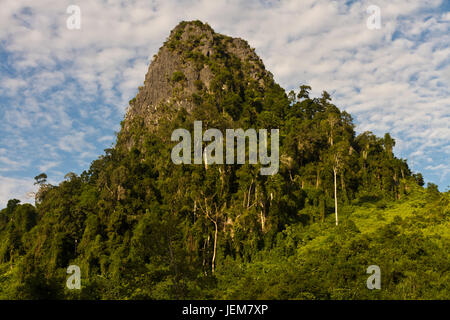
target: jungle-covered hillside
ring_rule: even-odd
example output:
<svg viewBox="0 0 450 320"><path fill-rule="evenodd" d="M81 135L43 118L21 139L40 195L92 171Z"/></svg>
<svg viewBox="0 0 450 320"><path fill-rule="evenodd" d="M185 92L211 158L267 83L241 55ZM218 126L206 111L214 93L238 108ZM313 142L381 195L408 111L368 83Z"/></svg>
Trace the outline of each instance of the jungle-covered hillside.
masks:
<svg viewBox="0 0 450 320"><path fill-rule="evenodd" d="M69 173L59 185L48 184L45 172L35 177L38 188L35 205L23 204L13 198L0 213L0 299L450 299L450 192L441 193L432 182L425 187L422 174L411 172L406 160L394 155L395 140L388 132L381 138L368 131L357 134L351 115L335 106L326 90L320 97L310 97L311 87L299 84L299 90L287 92L276 83L254 51L244 40L217 34L206 24L195 21L179 23L151 62L144 84L132 100L114 146L108 149L81 174ZM277 175L260 175L260 165L242 164L178 165L171 162L171 150L177 142L170 140L174 129L184 128L192 132L195 120L203 121L203 128L280 129L280 167ZM78 265L81 270L81 290L69 290L66 286L68 265ZM366 286L369 265L379 265L381 272L381 290L369 290Z"/></svg>

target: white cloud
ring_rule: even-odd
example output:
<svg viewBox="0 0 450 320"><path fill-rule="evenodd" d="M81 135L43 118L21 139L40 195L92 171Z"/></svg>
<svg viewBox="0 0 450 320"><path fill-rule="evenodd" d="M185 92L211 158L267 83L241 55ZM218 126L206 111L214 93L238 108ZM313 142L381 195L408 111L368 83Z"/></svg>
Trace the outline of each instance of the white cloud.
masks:
<svg viewBox="0 0 450 320"><path fill-rule="evenodd" d="M43 163L39 166L39 171L43 172L47 172L50 169L55 167L59 165L61 163L58 161L47 161Z"/></svg>
<svg viewBox="0 0 450 320"><path fill-rule="evenodd" d="M85 140L85 133L83 132L74 132L70 135L67 135L59 139L58 145L61 150L68 152L73 152L82 153L86 148L92 150L93 146Z"/></svg>
<svg viewBox="0 0 450 320"><path fill-rule="evenodd" d="M445 21L450 21L450 12L445 12L447 13L443 13L442 16L442 20Z"/></svg>
<svg viewBox="0 0 450 320"><path fill-rule="evenodd" d="M37 187L33 185L33 179L19 179L0 176L0 209L6 207L8 200L13 199L19 199L23 203L34 203L34 199L27 197L26 193L36 191Z"/></svg>
<svg viewBox="0 0 450 320"><path fill-rule="evenodd" d="M4 78L4 79L0 81L0 91L2 95L13 96L17 93L18 89L25 87L27 83L23 79L11 78Z"/></svg>
<svg viewBox="0 0 450 320"><path fill-rule="evenodd" d="M114 140L114 136L103 136L98 139L97 140L97 141L102 142L112 142Z"/></svg>

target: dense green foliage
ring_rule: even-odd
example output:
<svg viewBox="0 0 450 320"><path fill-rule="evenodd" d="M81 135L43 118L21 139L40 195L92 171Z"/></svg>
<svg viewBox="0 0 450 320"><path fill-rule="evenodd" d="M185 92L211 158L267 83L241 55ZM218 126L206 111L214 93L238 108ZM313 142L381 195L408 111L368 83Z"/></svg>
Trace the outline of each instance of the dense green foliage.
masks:
<svg viewBox="0 0 450 320"><path fill-rule="evenodd" d="M267 75L259 79L246 76L251 65L246 65L225 50L228 40L219 36L212 55L202 55L176 35L167 45L172 49L183 48L186 61L209 65L215 76L208 90L201 81L196 81L192 99L196 106L189 114L185 109L168 105L157 127L148 131L142 118L136 117L126 134L136 141L130 150L122 142L124 133L119 133L117 147L110 149L79 176L70 172L58 186L47 185L44 174L35 178L40 185L35 207L12 199L0 213L0 298L25 299L54 298L77 299L178 299L186 298L281 299L450 299L450 193L440 193L432 183L424 189L421 174L412 175L405 160L396 158L393 153L395 142L388 133L381 139L368 131L356 136L351 116L334 105L325 91L320 98L309 98L309 86L301 86L299 93L287 93ZM174 165L169 154L175 143L169 140L174 129L185 128L193 132L193 120L203 120L204 129L251 128L280 128L280 169L278 175L260 176L258 165ZM72 264L80 266L82 274L82 290L69 290L65 287L67 267ZM382 290L368 290L366 269L371 264L379 265L382 273ZM334 222L334 184L338 191L339 227ZM173 83L183 82L186 76L180 71L170 76Z"/></svg>
<svg viewBox="0 0 450 320"><path fill-rule="evenodd" d="M261 112L254 112L255 118L242 116L235 124L226 113L209 112L210 106L198 109L211 127L242 126L262 123L267 126L274 122L281 130L281 169L276 176L260 176L257 166L246 165L178 166L170 162L171 145L166 139L175 127L192 127L192 120L198 116L179 111L173 121L163 123L156 133L143 133L145 150L110 149L80 176L69 174L59 186L51 186L42 181L36 207L13 200L0 213L1 261L0 294L2 298L107 298L111 299L133 298L171 299L184 298L302 298L311 299L372 298L448 298L450 293L449 218L449 193L440 194L432 184L426 190L419 186L404 161L392 155L393 140L388 136L380 139L367 132L355 137L350 116L329 103L328 99L303 99L291 102L276 88L261 101ZM338 170L340 215L341 223L337 228L334 224L332 154L341 151L344 159ZM365 286L365 269L372 264L378 264L383 272L383 290L370 291ZM78 264L82 271L82 291L65 289L66 269L69 264ZM216 225L217 229L216 255L213 262Z"/></svg>

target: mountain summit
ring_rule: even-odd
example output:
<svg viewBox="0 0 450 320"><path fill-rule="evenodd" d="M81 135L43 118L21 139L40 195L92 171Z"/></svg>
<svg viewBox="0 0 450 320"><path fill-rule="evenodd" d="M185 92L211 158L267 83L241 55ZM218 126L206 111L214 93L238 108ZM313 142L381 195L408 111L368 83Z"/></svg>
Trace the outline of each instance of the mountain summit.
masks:
<svg viewBox="0 0 450 320"><path fill-rule="evenodd" d="M242 114L241 103L237 100L242 100L246 86L264 93L265 87L271 87L275 85L272 74L266 70L262 61L245 40L226 36L215 32L210 26L199 21L180 22L170 33L170 35L151 62L143 86L139 87L139 92L131 101L124 120L123 129L125 137L136 118L142 120L145 127L151 130L155 128L161 118L167 116L169 110L177 110L183 108L190 114L196 106L207 100L220 112L227 113L235 120ZM234 101L223 101L221 97L229 96L234 96ZM129 149L133 143L125 138Z"/></svg>

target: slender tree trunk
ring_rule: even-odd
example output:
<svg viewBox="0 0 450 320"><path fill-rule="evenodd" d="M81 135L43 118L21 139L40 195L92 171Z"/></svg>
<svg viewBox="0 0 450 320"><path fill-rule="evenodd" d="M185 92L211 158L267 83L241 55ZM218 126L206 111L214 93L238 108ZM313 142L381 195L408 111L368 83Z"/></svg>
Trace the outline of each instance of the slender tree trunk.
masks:
<svg viewBox="0 0 450 320"><path fill-rule="evenodd" d="M251 194L253 182L253 179L252 181L249 188L247 202L247 210L250 206Z"/></svg>
<svg viewBox="0 0 450 320"><path fill-rule="evenodd" d="M316 189L318 189L320 185L320 172L321 171L317 170L316 177Z"/></svg>
<svg viewBox="0 0 450 320"><path fill-rule="evenodd" d="M333 168L334 176L334 189L335 207L335 211L336 223L336 227L338 224L338 211L337 194L337 181L336 177L337 173L337 168L335 167Z"/></svg>
<svg viewBox="0 0 450 320"><path fill-rule="evenodd" d="M265 216L262 209L260 212L261 224L262 232L265 232Z"/></svg>
<svg viewBox="0 0 450 320"><path fill-rule="evenodd" d="M215 221L213 221L215 226L214 244L213 252L212 263L212 273L216 272L215 271L215 267L216 249L217 243L218 229L217 222Z"/></svg>
<svg viewBox="0 0 450 320"><path fill-rule="evenodd" d="M10 270L14 269L13 268L13 261L14 263L13 255L13 251L11 248L10 253Z"/></svg>

